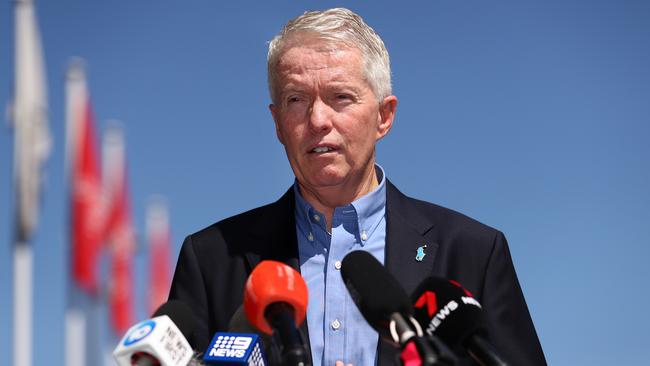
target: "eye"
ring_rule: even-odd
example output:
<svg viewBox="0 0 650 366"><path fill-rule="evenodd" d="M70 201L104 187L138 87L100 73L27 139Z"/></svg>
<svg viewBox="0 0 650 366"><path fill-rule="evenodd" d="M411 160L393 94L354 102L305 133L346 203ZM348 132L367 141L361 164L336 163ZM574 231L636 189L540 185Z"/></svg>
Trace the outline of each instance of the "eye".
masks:
<svg viewBox="0 0 650 366"><path fill-rule="evenodd" d="M351 96L347 94L340 93L335 95L336 99L342 101L351 100Z"/></svg>

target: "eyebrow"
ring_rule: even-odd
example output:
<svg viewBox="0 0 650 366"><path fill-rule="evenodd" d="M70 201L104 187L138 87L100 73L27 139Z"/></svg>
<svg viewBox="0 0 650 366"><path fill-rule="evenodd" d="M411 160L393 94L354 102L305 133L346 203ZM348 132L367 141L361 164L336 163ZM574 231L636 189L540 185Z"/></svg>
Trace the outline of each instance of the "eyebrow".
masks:
<svg viewBox="0 0 650 366"><path fill-rule="evenodd" d="M283 97L287 94L295 92L301 93L305 92L307 88L305 88L295 83L290 83L288 84L287 84L279 90L279 94L282 98Z"/></svg>
<svg viewBox="0 0 650 366"><path fill-rule="evenodd" d="M334 85L330 85L325 88L328 89L344 89L349 90L354 93L357 94L361 94L361 90L357 87L349 83L343 82L333 82Z"/></svg>
<svg viewBox="0 0 650 366"><path fill-rule="evenodd" d="M361 94L361 89L344 81L343 81L334 80L324 86L324 89L328 91L339 89L349 89L352 93ZM305 87L298 82L289 82L283 86L280 90L281 95L286 93L295 92L304 92L309 89L312 89L309 87Z"/></svg>

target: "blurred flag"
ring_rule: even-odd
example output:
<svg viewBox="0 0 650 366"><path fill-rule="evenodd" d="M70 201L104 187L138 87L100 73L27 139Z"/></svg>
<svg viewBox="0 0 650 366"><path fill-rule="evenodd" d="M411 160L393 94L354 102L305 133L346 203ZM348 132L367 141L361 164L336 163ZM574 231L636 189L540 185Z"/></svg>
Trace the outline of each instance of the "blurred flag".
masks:
<svg viewBox="0 0 650 366"><path fill-rule="evenodd" d="M91 294L96 294L98 289L97 276L98 258L103 240L104 228L104 213L103 209L100 165L98 157L95 124L86 83L85 71L83 65L80 61L75 61L70 64L67 72L66 95L67 122L66 131L66 165L70 188L71 204L71 234L72 276L79 288Z"/></svg>
<svg viewBox="0 0 650 366"><path fill-rule="evenodd" d="M41 43L35 17L34 7L31 1L22 0L15 3L16 9L15 79L14 99L11 112L15 135L15 179L16 183L17 235L20 242L27 242L37 223L41 181L41 169L49 155L51 143L47 117L47 89Z"/></svg>
<svg viewBox="0 0 650 366"><path fill-rule="evenodd" d="M37 224L41 182L41 169L49 155L51 142L47 118L47 95L44 65L40 36L37 26L33 2L25 0L15 1L15 87L11 110L11 119L15 133L14 174L16 194L15 206L16 210L16 244L14 248L14 337L14 365L31 366L32 342L32 288L33 256L31 247L27 244Z"/></svg>
<svg viewBox="0 0 650 366"><path fill-rule="evenodd" d="M130 200L127 180L124 137L121 129L114 125L106 131L104 139L105 189L104 193L107 205L107 219L106 234L111 255L109 282L109 308L112 327L116 334L122 335L133 323L134 318L133 309L133 259L136 243L130 208Z"/></svg>
<svg viewBox="0 0 650 366"><path fill-rule="evenodd" d="M169 292L171 276L171 269L170 256L171 248L169 224L169 216L167 206L161 197L154 197L148 206L146 222L149 247L149 287L148 312L153 313L162 304L167 300Z"/></svg>

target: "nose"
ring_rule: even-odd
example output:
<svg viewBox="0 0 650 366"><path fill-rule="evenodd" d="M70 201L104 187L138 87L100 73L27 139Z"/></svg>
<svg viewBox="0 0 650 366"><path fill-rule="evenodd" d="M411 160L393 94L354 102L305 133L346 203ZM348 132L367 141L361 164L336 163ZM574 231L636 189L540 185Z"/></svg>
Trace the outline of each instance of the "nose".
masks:
<svg viewBox="0 0 650 366"><path fill-rule="evenodd" d="M332 129L331 112L332 112L331 107L326 104L320 98L316 98L312 103L309 110L309 127L313 132L318 133L327 132Z"/></svg>

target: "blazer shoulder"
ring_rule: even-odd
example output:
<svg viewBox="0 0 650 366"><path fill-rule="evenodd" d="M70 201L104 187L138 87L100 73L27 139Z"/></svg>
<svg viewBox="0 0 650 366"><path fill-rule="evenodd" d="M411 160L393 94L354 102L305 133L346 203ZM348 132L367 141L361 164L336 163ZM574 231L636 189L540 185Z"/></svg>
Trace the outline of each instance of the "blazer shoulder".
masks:
<svg viewBox="0 0 650 366"><path fill-rule="evenodd" d="M275 227L286 224L289 219L293 209L293 191L291 189L275 202L249 210L221 220L188 236L186 240L190 242L195 246L202 247L207 245L211 246L217 241L223 241L232 243L236 242L240 245L249 241L256 242L260 238L268 236L270 231Z"/></svg>
<svg viewBox="0 0 650 366"><path fill-rule="evenodd" d="M426 231L430 229L434 229L444 236L449 237L466 237L469 239L482 239L481 242L487 239L491 242L500 231L479 221L459 212L440 205L407 196L400 192L392 183L389 187L388 208L395 214L411 224L416 226L422 231Z"/></svg>
<svg viewBox="0 0 650 366"><path fill-rule="evenodd" d="M415 206L423 213L434 220L437 223L445 223L447 227L457 228L465 230L469 229L474 231L488 233L494 235L498 231L497 229L455 210L443 206L417 199L410 198Z"/></svg>

